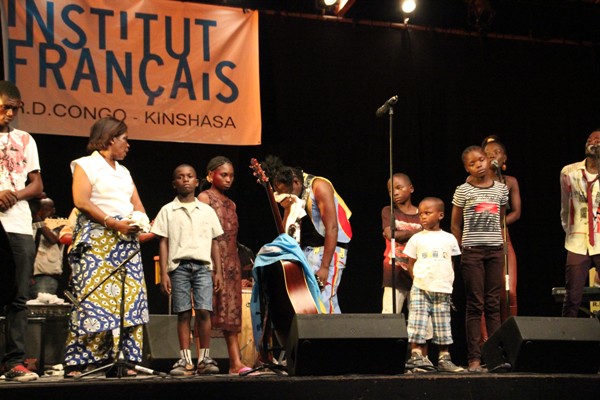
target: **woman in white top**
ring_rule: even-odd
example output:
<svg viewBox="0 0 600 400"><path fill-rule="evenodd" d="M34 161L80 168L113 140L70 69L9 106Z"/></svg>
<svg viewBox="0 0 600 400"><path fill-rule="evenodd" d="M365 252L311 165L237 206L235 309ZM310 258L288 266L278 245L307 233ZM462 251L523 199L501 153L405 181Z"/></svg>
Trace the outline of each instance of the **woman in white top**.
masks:
<svg viewBox="0 0 600 400"><path fill-rule="evenodd" d="M86 369L92 369L116 360L119 342L118 334L121 318L120 311L123 273L114 273L115 268L122 264L126 267L125 286L124 327L122 347L125 358L128 362L138 363L142 361L143 324L147 323L149 316L141 257L138 253L140 248L138 234L147 222L144 208L130 174L119 162L125 158L129 149L127 138L127 127L124 122L111 117L106 117L97 121L92 127L87 148L91 155L74 160L71 164L73 175L73 198L75 207L80 210L73 234L73 243L68 257L73 271L72 290L80 305L73 310L66 347L65 366L65 377L75 377ZM128 370L126 375L135 375L135 370Z"/></svg>

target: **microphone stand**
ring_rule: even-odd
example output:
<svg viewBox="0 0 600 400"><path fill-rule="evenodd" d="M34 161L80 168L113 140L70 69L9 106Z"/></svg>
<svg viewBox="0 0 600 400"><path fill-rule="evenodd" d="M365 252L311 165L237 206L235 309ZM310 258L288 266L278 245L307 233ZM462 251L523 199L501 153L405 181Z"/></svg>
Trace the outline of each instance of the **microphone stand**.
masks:
<svg viewBox="0 0 600 400"><path fill-rule="evenodd" d="M389 180L392 190L390 197L390 239L391 255L392 287L392 310L393 314L397 314L396 295L396 263L395 240L395 217L394 212L393 189L393 113L394 115L393 105L389 105L388 113L389 119Z"/></svg>
<svg viewBox="0 0 600 400"><path fill-rule="evenodd" d="M64 292L65 296L72 302L75 307L81 308L81 303L86 299L106 281L118 273L120 274L121 286L121 294L119 312L120 317L119 328L119 335L117 356L113 362L95 369L81 374L74 377L76 379L80 379L85 376L105 370L110 370L105 374L113 376L110 371L114 371L114 376L120 378L127 376L127 369L131 369L148 374L166 377L166 373L160 372L134 364L126 360L123 348L124 342L124 332L125 328L124 324L125 306L125 286L127 274L126 264L141 251L138 249L131 254L112 271L99 283L80 299L78 299L70 292L66 290Z"/></svg>
<svg viewBox="0 0 600 400"><path fill-rule="evenodd" d="M505 290L506 298L505 296L506 308L506 318L510 317L510 279L508 261L508 231L506 221L506 210L503 216L502 226L503 234L503 252L504 258L505 280ZM502 183L503 179L500 166L496 167L496 174L500 182Z"/></svg>

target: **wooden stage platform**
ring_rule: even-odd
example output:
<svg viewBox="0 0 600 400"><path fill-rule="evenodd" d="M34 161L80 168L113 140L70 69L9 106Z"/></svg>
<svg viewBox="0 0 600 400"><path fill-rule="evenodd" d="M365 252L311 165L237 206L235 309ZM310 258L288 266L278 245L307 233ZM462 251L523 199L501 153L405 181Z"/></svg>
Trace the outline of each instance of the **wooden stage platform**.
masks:
<svg viewBox="0 0 600 400"><path fill-rule="evenodd" d="M169 377L163 378L152 375L140 375L134 378L106 378L102 376L88 376L80 380L66 379L59 377L42 377L38 381L23 383L0 381L0 399L147 399L187 399L198 398L214 400L228 399L263 400L303 400L324 399L363 400L412 399L446 400L459 399L497 400L504 399L518 400L525 399L576 399L584 400L596 398L600 392L600 374L466 373L455 374L431 372L417 374L377 375L310 376L294 377L270 374L242 377L226 375L198 376L179 378Z"/></svg>

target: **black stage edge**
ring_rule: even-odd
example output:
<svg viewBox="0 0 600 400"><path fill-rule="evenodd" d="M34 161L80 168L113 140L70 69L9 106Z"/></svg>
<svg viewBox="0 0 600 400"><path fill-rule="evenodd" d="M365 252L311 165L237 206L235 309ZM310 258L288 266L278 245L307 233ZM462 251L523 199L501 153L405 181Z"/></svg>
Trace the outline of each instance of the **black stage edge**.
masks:
<svg viewBox="0 0 600 400"><path fill-rule="evenodd" d="M78 381L55 378L44 378L30 383L0 382L0 399L70 399L75 398L88 400L99 399L182 399L200 396L204 399L287 400L328 399L361 400L412 399L446 400L459 399L498 400L545 399L596 399L600 390L600 374L527 374L521 373L453 374L428 373L389 376L375 375L316 376L294 377L268 375L245 377L222 375L180 378L145 376L134 378L86 378Z"/></svg>

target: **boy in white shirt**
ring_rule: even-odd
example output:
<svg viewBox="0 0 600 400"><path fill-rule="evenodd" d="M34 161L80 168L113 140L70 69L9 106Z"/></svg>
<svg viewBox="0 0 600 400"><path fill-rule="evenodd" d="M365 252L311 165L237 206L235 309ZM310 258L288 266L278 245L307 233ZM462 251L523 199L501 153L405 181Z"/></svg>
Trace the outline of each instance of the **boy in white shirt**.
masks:
<svg viewBox="0 0 600 400"><path fill-rule="evenodd" d="M219 369L216 362L209 356L213 286L215 291L221 290L223 282L219 251L216 238L224 233L217 215L212 207L197 200L195 196L195 191L199 184L195 169L189 165L183 164L176 168L173 174L173 186L177 191L177 197L171 202L161 208L150 231L160 237L159 247L161 276L161 289L165 294L172 295L173 310L178 316L177 327L181 358L176 362L169 374L176 376L219 373ZM192 307L195 311L195 331L199 337L198 354L198 365L194 367L191 356L190 346Z"/></svg>
<svg viewBox="0 0 600 400"><path fill-rule="evenodd" d="M437 370L443 372L464 372L463 368L453 363L449 352L449 345L453 343L450 324L451 296L453 287L454 275L452 257L461 254L457 239L451 234L440 229L440 222L444 215L444 204L442 200L434 197L428 197L419 202L419 215L423 230L410 238L403 252L409 257L408 270L413 280L413 284L410 295L408 326L408 339L411 346L411 358L407 361L406 368L414 372L432 371L434 367L426 355L426 343L427 322L430 317L433 324L433 342L439 346L439 354Z"/></svg>

